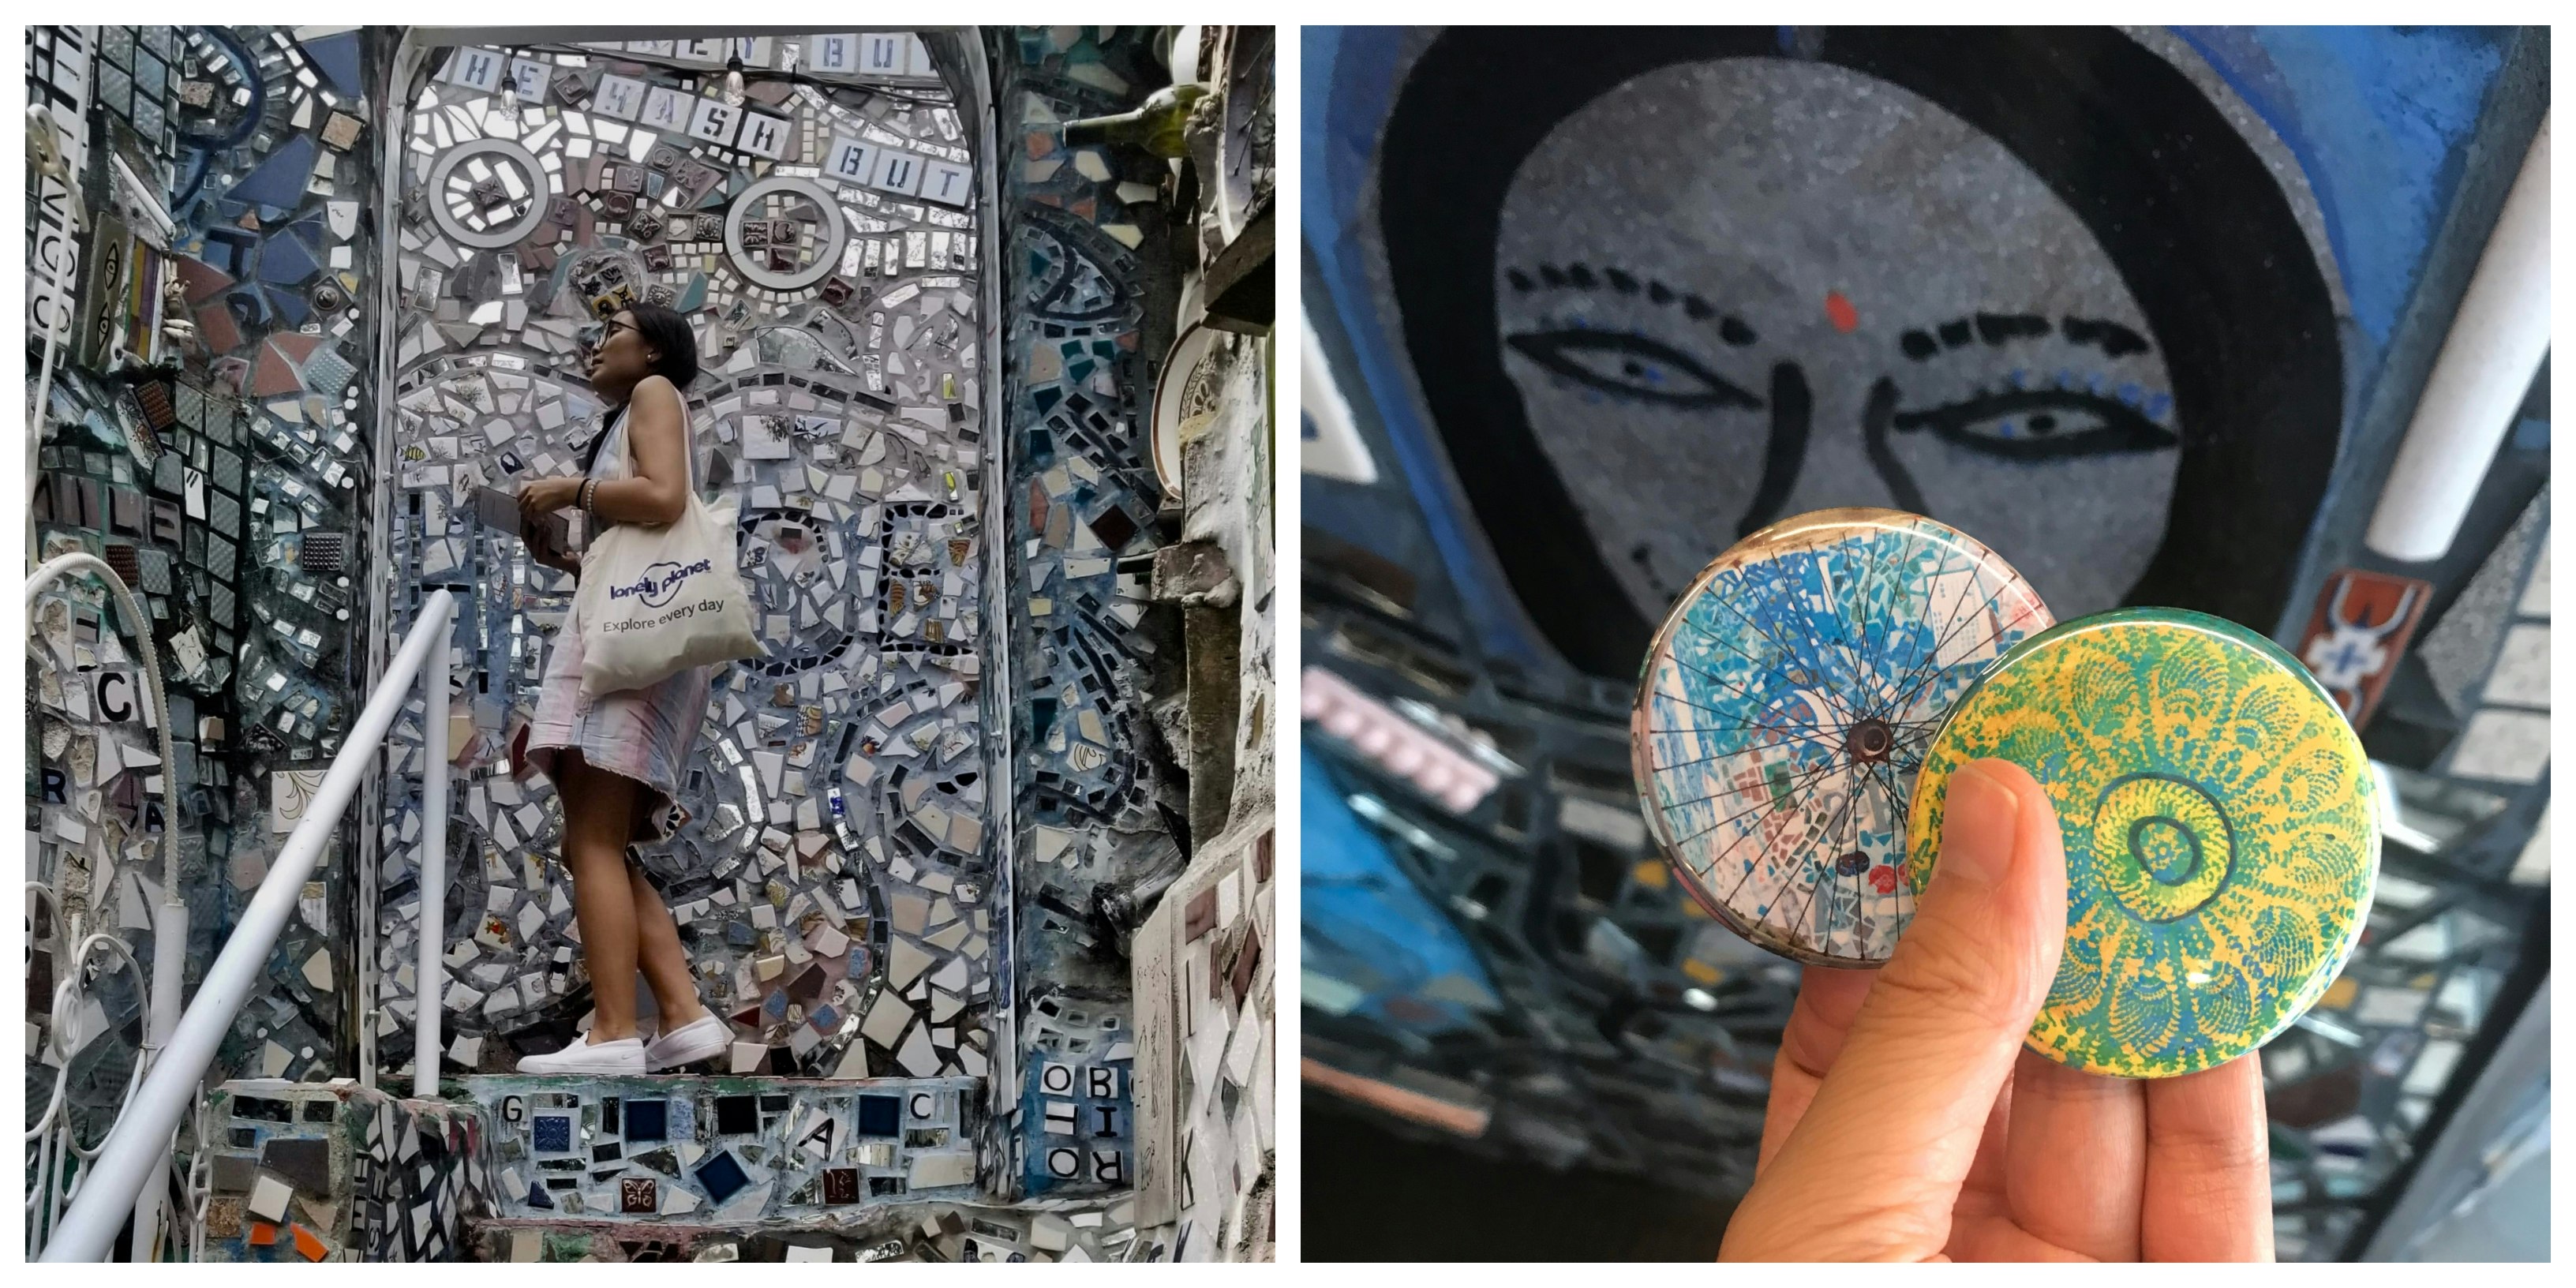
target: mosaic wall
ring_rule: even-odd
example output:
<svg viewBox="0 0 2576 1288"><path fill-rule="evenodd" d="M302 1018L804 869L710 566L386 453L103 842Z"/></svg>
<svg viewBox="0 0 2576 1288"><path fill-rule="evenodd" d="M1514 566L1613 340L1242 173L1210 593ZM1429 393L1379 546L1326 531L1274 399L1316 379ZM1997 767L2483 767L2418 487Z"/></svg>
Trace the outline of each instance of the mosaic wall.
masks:
<svg viewBox="0 0 2576 1288"><path fill-rule="evenodd" d="M466 1089L490 1122L498 1215L508 1218L745 1225L778 1219L792 1222L845 1221L866 1209L929 1198L974 1198L978 1159L970 1121L979 1111L982 1080L967 1078L815 1084L732 1078L574 1080L509 1076L468 1079Z"/></svg>
<svg viewBox="0 0 2576 1288"><path fill-rule="evenodd" d="M392 731L384 819L363 872L328 852L216 1072L245 1074L203 1105L206 1256L229 1260L605 1257L1155 1260L1171 1255L1168 1235L1139 1233L1129 937L1186 857L1187 802L1148 703L1177 696L1178 631L1146 617L1153 551L1178 512L1154 480L1143 420L1174 301L1160 263L1162 161L1124 150L1062 147L1060 121L1124 110L1165 78L1145 30L1048 28L992 38L1009 148L1006 353L1013 460L1007 528L984 532L983 331L973 144L926 45L903 34L437 51L383 104L399 33L306 28L44 29L29 45L30 86L68 122L100 121L131 182L90 160L79 192L110 250L52 301L75 316L34 510L47 548L99 551L145 596L169 674L193 958L208 961L315 791L360 693L368 652L398 642L430 590L458 590L450 838L445 1012L449 1068L497 1070L570 1039L587 1009L551 791L507 764L572 587L471 522L470 490L572 470L602 416L579 375L596 316L630 300L667 302L698 329L704 374L690 392L702 491L732 501L770 655L719 672L670 840L643 859L666 882L707 1002L734 1020L733 1072L837 1079L847 1090L719 1080L685 1097L474 1079L480 1114L318 1083L350 1067L344 998L363 1002L381 1075L405 1077L416 984L422 706L415 698ZM29 823L69 899L37 920L39 985L73 930L110 915L147 946L150 737L133 660L93 592L66 587L38 607L41 764ZM111 1098L137 1036L133 990L102 982L74 1079ZM1002 694L982 685L987 584L1018 596ZM1008 815L988 807L986 715L1017 720ZM376 129L399 121L393 226L377 228ZM1267 1007L1267 929L1221 936L1259 980L1232 1008ZM680 1229L750 1205L811 1238ZM986 819L1012 819L1019 870L994 868ZM30 256L53 265L72 239L38 214ZM1225 1083L1224 1123L1253 1137L1240 1076ZM642 1103L659 1105L669 1159L645 1144ZM1005 1212L958 1199L1068 1193ZM744 61L744 102L720 90L726 57ZM376 915L362 964L347 925ZM142 380L101 377L158 358Z"/></svg>
<svg viewBox="0 0 2576 1288"><path fill-rule="evenodd" d="M1277 947L1271 689L1273 638L1271 412L1268 337L1224 336L1192 373L1166 370L1164 387L1185 378L1204 398L1179 420L1183 543L1165 549L1156 569L1156 596L1187 605L1193 709L1212 712L1189 728L1194 843L1189 868L1165 891L1134 941L1133 974L1137 1014L1138 1188L1148 1214L1172 1222L1176 1261L1266 1260L1274 1239ZM1211 606L1226 595L1198 589L1220 569L1232 584L1232 613ZM1234 677L1211 676L1209 658L1231 660ZM1226 677L1237 685L1218 702Z"/></svg>
<svg viewBox="0 0 2576 1288"><path fill-rule="evenodd" d="M2431 681L2461 724L2457 738L2419 769L2384 763L2396 826L2384 826L2381 867L2361 945L2313 1010L2261 1052L2270 1119L2275 1240L2282 1261L2357 1257L2373 1207L2438 1140L2437 1106L2487 1028L2513 1020L2546 964L2535 959L2547 933L2549 761L2548 755L2549 501L2545 490L2527 504L2461 587L2420 649ZM2516 455L2546 457L2546 411L2519 425L2496 470Z"/></svg>
<svg viewBox="0 0 2576 1288"><path fill-rule="evenodd" d="M475 1259L496 1262L968 1262L1149 1262L1169 1259L1169 1245L1139 1232L1133 1223L1134 1201L1107 1204L998 1207L948 1203L923 1203L875 1210L846 1225L741 1231L700 1227L570 1223L485 1223L476 1229Z"/></svg>
<svg viewBox="0 0 2576 1288"><path fill-rule="evenodd" d="M336 753L363 660L345 648L363 606L351 582L365 522L360 480L372 475L372 390L358 376L375 344L376 324L364 277L380 253L363 211L374 195L372 108L361 75L361 32L348 31L300 42L290 30L204 27L176 41L177 130L170 212L191 234L177 245L179 290L217 388L237 394L256 408L244 421L251 467L239 561L257 567L237 649L220 633L201 643L212 666L236 658L242 735L251 745L298 762L325 762ZM205 558L217 575L237 560L210 536ZM218 456L212 476L219 490L229 472ZM218 531L226 507L206 501ZM120 41L103 42L112 66ZM137 29L145 45L161 29Z"/></svg>
<svg viewBox="0 0 2576 1288"><path fill-rule="evenodd" d="M1274 1239L1275 1127L1275 850L1266 815L1211 841L1138 934L1136 961L1142 1142L1138 1182L1154 1214L1172 1221L1175 1261L1267 1259L1259 1249Z"/></svg>
<svg viewBox="0 0 2576 1288"><path fill-rule="evenodd" d="M94 28L35 26L26 28L25 81L30 109L42 109L53 125L53 150L62 157L66 174L77 177L88 171L88 110L92 99L96 60ZM70 312L76 266L74 251L78 238L72 214L72 185L59 175L39 169L32 151L27 246L29 274L27 332L41 337Z"/></svg>
<svg viewBox="0 0 2576 1288"><path fill-rule="evenodd" d="M664 302L696 329L704 374L689 391L702 489L736 501L742 561L769 655L718 670L680 801L677 834L643 858L664 883L708 1005L734 1022L733 1071L840 1077L984 1075L997 924L985 852L981 359L972 157L962 124L917 42L866 40L898 57L871 85L790 81L774 69L859 72L847 37L439 51L413 90L400 195L395 444L399 470L389 536L398 635L429 588L453 586L468 596L456 636L460 690L452 700L458 816L450 822L446 1007L451 1062L495 1071L568 1040L588 1004L557 847L562 825L550 785L513 779L507 755L570 603L572 578L530 563L512 538L478 529L465 502L474 487L573 472L603 410L581 380L586 328L626 301ZM380 1050L388 1067L404 1063L416 984L419 716L407 714L394 733L400 783L383 833ZM726 103L719 70L728 54L744 62L748 101Z"/></svg>
<svg viewBox="0 0 2576 1288"><path fill-rule="evenodd" d="M1154 201L1163 164L1139 153L1062 145L1061 122L1127 110L1166 78L1137 29L1023 28L997 42L1004 220L1011 226L1003 338L1010 358L1003 403L1012 449L1008 499L1011 594L1018 598L1010 643L1014 768L1016 954L1011 989L1018 1028L1016 1079L996 1098L1018 1151L1013 1168L1028 1195L1132 1184L1134 1039L1126 949L1139 887L1176 874L1184 861L1187 801L1145 705L1157 669L1178 664L1179 639L1143 629L1161 491L1152 467L1147 410L1162 344L1148 329L1172 310L1144 247L1167 236Z"/></svg>
<svg viewBox="0 0 2576 1288"><path fill-rule="evenodd" d="M86 224L74 328L55 381L34 504L41 553L86 548L119 569L149 612L171 705L182 895L189 905L191 963L209 961L289 830L338 739L363 659L344 646L365 612L352 586L351 545L365 530L357 480L369 472L369 391L354 376L375 336L360 277L375 251L360 206L373 187L362 33L312 28L30 28L30 93L57 106L84 101L99 144L76 185ZM64 882L113 915L148 956L147 911L160 901L159 812L144 788L157 759L139 695L148 689L126 633L101 625L99 593L62 585L36 607L36 632L53 664L40 673L33 877ZM344 1069L344 1004L354 971L344 942L355 895L334 844L306 888L273 956L269 987L244 1009L218 1068L299 1079Z"/></svg>
<svg viewBox="0 0 2576 1288"><path fill-rule="evenodd" d="M465 1259L465 1222L490 1212L484 1121L472 1107L403 1099L342 1081L321 1087L278 1080L244 1080L211 1091L199 1108L198 1136L206 1148L195 1181L203 1197L201 1241L194 1259L213 1262L434 1261Z"/></svg>

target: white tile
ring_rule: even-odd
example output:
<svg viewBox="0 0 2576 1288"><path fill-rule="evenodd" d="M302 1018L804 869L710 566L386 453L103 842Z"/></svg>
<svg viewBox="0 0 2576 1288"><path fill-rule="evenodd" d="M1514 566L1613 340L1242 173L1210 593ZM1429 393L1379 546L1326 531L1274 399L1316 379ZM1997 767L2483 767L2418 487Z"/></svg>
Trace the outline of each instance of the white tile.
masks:
<svg viewBox="0 0 2576 1288"><path fill-rule="evenodd" d="M272 1225L282 1224L285 1219L288 1205L294 1191L287 1182L271 1174L263 1173L257 1178L246 1208L252 1215Z"/></svg>

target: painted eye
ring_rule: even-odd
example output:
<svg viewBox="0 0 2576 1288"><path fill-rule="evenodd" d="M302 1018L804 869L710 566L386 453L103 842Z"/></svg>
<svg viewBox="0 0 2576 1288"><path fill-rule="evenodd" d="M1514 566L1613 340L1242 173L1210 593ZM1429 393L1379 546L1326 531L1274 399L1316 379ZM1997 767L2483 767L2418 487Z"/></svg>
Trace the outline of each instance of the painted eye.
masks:
<svg viewBox="0 0 2576 1288"><path fill-rule="evenodd" d="M1758 397L1718 375L1684 352L1647 337L1631 333L1576 329L1515 334L1506 343L1552 373L1611 394L1685 407L1734 407L1757 409L1764 405Z"/></svg>
<svg viewBox="0 0 2576 1288"><path fill-rule="evenodd" d="M1938 407L1897 413L1890 422L1897 431L1927 430L1946 441L2009 460L2043 460L2153 451L2178 446L2179 437L2121 401L2077 390L2043 389L1984 394Z"/></svg>

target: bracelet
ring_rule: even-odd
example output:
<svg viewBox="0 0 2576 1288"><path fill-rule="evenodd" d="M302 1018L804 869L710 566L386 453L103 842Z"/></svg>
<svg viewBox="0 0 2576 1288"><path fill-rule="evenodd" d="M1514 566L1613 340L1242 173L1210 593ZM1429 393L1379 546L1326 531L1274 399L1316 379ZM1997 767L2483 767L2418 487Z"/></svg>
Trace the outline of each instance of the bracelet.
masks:
<svg viewBox="0 0 2576 1288"><path fill-rule="evenodd" d="M577 506L585 514L595 519L597 517L593 507L595 490L597 479L585 479L577 492Z"/></svg>

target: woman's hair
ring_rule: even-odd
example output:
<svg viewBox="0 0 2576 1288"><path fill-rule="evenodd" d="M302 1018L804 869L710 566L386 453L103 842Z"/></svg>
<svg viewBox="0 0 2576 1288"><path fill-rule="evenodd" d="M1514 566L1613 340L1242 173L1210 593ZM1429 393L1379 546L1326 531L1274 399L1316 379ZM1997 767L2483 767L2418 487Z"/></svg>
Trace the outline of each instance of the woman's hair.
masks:
<svg viewBox="0 0 2576 1288"><path fill-rule="evenodd" d="M683 396L683 423L686 427L685 392L700 372L695 336L685 317L663 305L637 302L618 310L632 316L637 334L658 355L652 363L652 372L668 379ZM590 472L610 435L604 429L593 436L583 455L583 472Z"/></svg>
<svg viewBox="0 0 2576 1288"><path fill-rule="evenodd" d="M621 310L633 317L637 334L659 355L652 364L653 373L664 376L683 394L700 372L698 353L693 331L684 317L666 306L650 303L635 303Z"/></svg>

